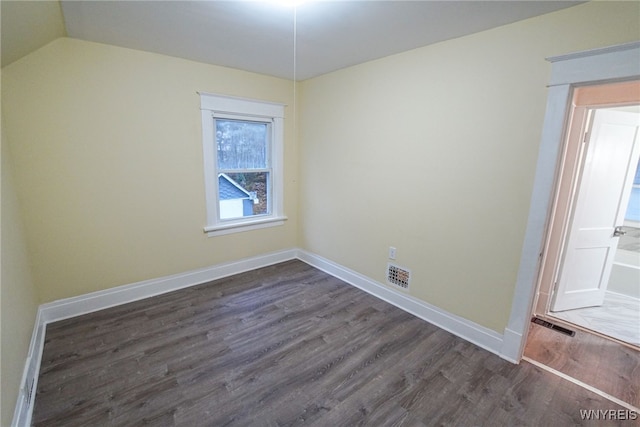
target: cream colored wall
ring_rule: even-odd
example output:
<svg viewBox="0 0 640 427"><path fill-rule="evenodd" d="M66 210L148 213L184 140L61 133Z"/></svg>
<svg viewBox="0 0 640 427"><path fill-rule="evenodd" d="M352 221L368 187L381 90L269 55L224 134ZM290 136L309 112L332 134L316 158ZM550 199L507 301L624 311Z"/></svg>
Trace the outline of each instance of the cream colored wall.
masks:
<svg viewBox="0 0 640 427"><path fill-rule="evenodd" d="M35 320L38 302L30 271L28 255L19 206L13 183L12 168L4 126L2 126L1 147L1 239L0 316L1 351L0 362L0 374L2 387L0 413L0 422L2 426L9 426L13 416L17 396Z"/></svg>
<svg viewBox="0 0 640 427"><path fill-rule="evenodd" d="M1 0L0 8L2 31L0 55L2 67L43 46L55 39L66 35L66 31L60 3L59 1L40 0L36 1L30 0L23 0L15 1Z"/></svg>
<svg viewBox="0 0 640 427"><path fill-rule="evenodd" d="M293 247L296 243L297 217L297 153L292 136L293 120L285 120L285 213L290 217L284 226L209 238L204 234L205 210L199 90L293 104L293 86L291 81L149 53L65 38L60 38L3 69L2 96L6 129L14 158L16 189L22 205L35 282L41 302L45 302ZM289 106L285 111L287 119L292 112Z"/></svg>
<svg viewBox="0 0 640 427"><path fill-rule="evenodd" d="M488 31L399 54L308 80L299 85L301 118L300 123L300 246L383 283L389 245L397 248L397 264L412 269L411 295L501 333L508 322L525 230L546 101L546 85L551 69L545 57L637 40L640 34L639 2L590 3Z"/></svg>

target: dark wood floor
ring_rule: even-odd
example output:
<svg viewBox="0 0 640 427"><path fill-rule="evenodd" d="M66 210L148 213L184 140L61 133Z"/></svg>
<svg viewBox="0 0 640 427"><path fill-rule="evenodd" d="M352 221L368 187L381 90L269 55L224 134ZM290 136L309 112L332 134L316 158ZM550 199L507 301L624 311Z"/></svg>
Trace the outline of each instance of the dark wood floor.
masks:
<svg viewBox="0 0 640 427"><path fill-rule="evenodd" d="M33 418L34 425L67 426L138 425L223 426L227 425L408 426L454 425L459 426L560 426L588 424L581 420L580 409L623 409L601 397L525 362L517 366L450 334L311 267L299 261L291 261L206 284L48 325ZM597 425L630 425L619 421Z"/></svg>
<svg viewBox="0 0 640 427"><path fill-rule="evenodd" d="M570 376L613 396L636 407L640 407L640 352L630 347L602 337L578 329L574 329L576 335L572 337L532 323L525 351L525 356Z"/></svg>

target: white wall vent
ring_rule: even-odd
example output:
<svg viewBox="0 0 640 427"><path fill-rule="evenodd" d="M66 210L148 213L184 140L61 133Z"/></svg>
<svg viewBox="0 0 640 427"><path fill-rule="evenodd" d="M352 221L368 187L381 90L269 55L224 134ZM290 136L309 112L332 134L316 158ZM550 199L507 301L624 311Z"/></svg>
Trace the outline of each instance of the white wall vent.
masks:
<svg viewBox="0 0 640 427"><path fill-rule="evenodd" d="M387 272L386 276L389 283L405 289L409 289L410 278L411 274L409 270L399 266L389 263L387 267Z"/></svg>

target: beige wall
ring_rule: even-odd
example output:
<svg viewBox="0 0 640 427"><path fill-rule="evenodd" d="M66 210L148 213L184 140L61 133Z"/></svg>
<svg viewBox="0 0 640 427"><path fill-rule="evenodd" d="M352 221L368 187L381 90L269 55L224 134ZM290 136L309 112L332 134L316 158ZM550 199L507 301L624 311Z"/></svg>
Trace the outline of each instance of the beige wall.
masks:
<svg viewBox="0 0 640 427"><path fill-rule="evenodd" d="M298 109L300 145L294 144L291 106L286 110L285 149L285 212L290 218L284 226L212 238L206 238L202 151L198 90L293 104L293 87L290 81L138 51L62 38L2 69L2 318L2 424L10 419L38 302L53 300L265 253L298 245L382 282L388 246L398 247L397 263L413 270L412 295L502 333L507 322L526 222L544 110L549 69L547 56L639 39L638 2L606 2L589 4L342 70L300 84Z"/></svg>
<svg viewBox="0 0 640 427"><path fill-rule="evenodd" d="M32 330L33 330L38 302L35 289L31 277L28 256L18 201L14 190L10 158L4 126L2 126L1 149L1 238L0 317L1 350L0 354L0 375L2 387L1 393L0 422L1 426L9 426L11 422L29 345Z"/></svg>
<svg viewBox="0 0 640 427"><path fill-rule="evenodd" d="M64 26L64 19L59 1L40 0L36 1L29 0L13 1L4 0L0 2L2 33L0 40L0 60L3 67L55 39L66 35L66 30Z"/></svg>
<svg viewBox="0 0 640 427"><path fill-rule="evenodd" d="M181 272L296 246L297 176L296 148L292 136L293 120L285 120L285 213L290 217L284 226L209 238L204 233L205 211L201 127L198 90L293 104L293 85L290 81L143 52L65 38L61 38L2 69L2 96L7 136L12 148L16 187L22 206L34 281L41 301L46 302L143 280ZM289 106L285 111L287 119L292 114Z"/></svg>
<svg viewBox="0 0 640 427"><path fill-rule="evenodd" d="M305 81L300 86L300 154L300 246L384 283L388 246L397 247L397 263L412 270L411 295L501 333L508 321L523 242L546 101L546 87L551 69L544 57L637 40L640 35L638 2L590 3L492 30L399 54Z"/></svg>

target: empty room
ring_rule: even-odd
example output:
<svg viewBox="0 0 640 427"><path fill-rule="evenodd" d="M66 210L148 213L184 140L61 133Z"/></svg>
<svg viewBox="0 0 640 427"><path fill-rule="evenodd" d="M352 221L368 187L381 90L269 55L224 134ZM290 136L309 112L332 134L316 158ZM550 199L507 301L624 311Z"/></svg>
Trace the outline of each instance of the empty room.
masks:
<svg viewBox="0 0 640 427"><path fill-rule="evenodd" d="M1 25L1 387L1 426L206 425L428 426L561 425L632 425L640 420L640 346L625 337L640 331L634 316L640 306L639 140L640 114L640 1L0 1ZM609 223L600 227L607 243L594 249L570 271L582 197L590 166L607 157L598 152L625 145L615 165L601 167L621 180ZM609 321L610 333L575 320L575 310L607 309L623 297L632 320Z"/></svg>

